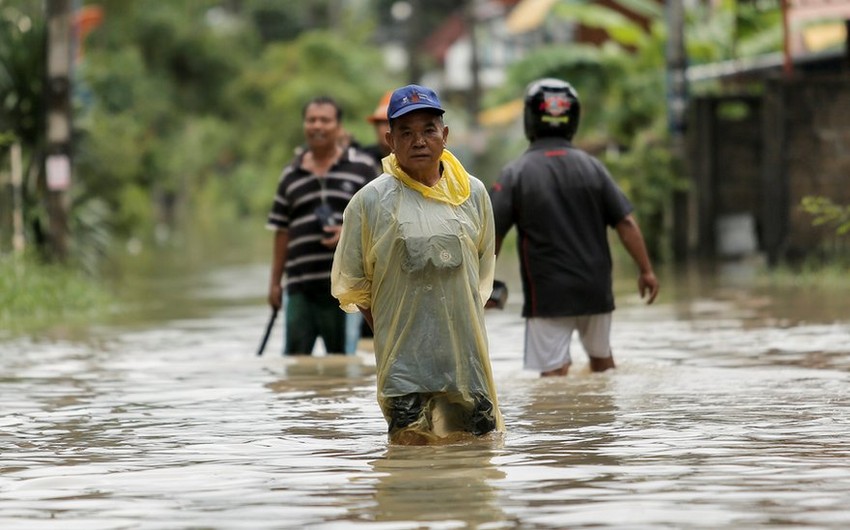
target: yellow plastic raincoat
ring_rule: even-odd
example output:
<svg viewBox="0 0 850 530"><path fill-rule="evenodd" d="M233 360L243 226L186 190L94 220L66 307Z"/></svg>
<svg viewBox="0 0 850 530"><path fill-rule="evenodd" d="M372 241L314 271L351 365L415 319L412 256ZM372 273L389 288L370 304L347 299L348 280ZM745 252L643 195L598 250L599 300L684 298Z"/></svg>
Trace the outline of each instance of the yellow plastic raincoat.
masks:
<svg viewBox="0 0 850 530"><path fill-rule="evenodd" d="M440 181L433 187L425 186L404 173L393 154L383 160L383 174L355 194L344 212L343 228L332 266L332 293L346 312L356 312L358 306L371 309L374 323L374 345L377 369L378 403L389 422L388 398L414 393L436 393L455 405L471 407L475 396L484 396L491 402L497 431L504 431L491 371L483 308L492 290L495 262L494 220L490 200L483 182L469 175L450 151L444 150L441 160L443 172Z"/></svg>

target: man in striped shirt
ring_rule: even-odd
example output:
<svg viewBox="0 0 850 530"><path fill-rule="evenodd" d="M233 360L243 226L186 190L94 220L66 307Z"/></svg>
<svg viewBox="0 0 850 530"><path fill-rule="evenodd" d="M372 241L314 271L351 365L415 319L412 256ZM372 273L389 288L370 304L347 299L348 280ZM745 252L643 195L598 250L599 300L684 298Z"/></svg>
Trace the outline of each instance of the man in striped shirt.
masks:
<svg viewBox="0 0 850 530"><path fill-rule="evenodd" d="M273 257L268 300L273 309L280 309L282 302L282 280L285 272L287 296L284 355L311 355L317 337L322 339L329 354L345 354L346 315L330 292L330 273L342 223L342 213L352 196L380 172L369 155L351 147L341 147L338 141L341 129L342 110L334 100L324 95L310 100L302 110L303 126L307 148L283 169L266 227L275 231Z"/></svg>

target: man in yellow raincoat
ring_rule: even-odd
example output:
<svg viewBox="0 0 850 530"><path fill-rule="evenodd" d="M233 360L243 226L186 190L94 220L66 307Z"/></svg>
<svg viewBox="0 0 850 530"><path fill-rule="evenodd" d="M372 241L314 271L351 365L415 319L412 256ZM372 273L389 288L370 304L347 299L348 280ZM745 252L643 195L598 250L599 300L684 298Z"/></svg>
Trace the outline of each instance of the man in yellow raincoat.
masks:
<svg viewBox="0 0 850 530"><path fill-rule="evenodd" d="M332 269L332 293L346 312L361 311L374 332L379 404L389 426L391 443L429 443L465 432L475 435L504 430L492 376L484 320L484 307L493 286L495 251L493 215L488 193L482 182L469 174L445 146L449 130L444 123L442 106L435 91L415 84L394 90L387 110L391 129L385 134L393 152L382 160L383 174L355 194L344 212L343 226Z"/></svg>

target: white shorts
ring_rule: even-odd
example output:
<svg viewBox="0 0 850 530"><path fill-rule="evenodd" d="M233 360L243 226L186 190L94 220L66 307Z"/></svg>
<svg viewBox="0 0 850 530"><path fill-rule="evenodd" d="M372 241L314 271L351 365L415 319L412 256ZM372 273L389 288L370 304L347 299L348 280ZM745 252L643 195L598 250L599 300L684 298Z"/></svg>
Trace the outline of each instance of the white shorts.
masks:
<svg viewBox="0 0 850 530"><path fill-rule="evenodd" d="M581 316L548 318L536 317L526 319L524 369L542 372L553 370L571 363L570 346L573 332L577 330L583 347L591 358L609 358L612 354L610 346L610 331L613 313L607 313Z"/></svg>

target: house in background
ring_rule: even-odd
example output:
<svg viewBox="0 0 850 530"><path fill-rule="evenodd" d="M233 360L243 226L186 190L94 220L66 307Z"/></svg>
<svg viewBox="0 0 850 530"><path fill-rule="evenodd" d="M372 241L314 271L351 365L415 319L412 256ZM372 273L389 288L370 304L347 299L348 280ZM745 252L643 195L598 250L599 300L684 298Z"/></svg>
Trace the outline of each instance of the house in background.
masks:
<svg viewBox="0 0 850 530"><path fill-rule="evenodd" d="M846 205L850 199L850 97L850 45L847 38L850 0L787 0L789 33L787 53L688 68L689 83L712 82L723 87L716 95L694 97L691 101L686 137L689 145L689 174L692 184L684 217L673 221L687 227L687 255L728 258L762 253L772 263L821 250L847 250L848 239L837 237L830 227L812 227L812 218L798 207L804 195L824 195ZM430 59L420 81L436 88L454 102L460 101L481 126L500 127L515 125L522 115L522 99L480 112L475 95L504 83L508 67L542 44L603 43L607 37L602 30L585 27L551 14L560 0L468 0L422 40L421 50ZM648 22L612 0L596 0L598 4L612 8L648 27ZM464 138L474 144L475 134Z"/></svg>
<svg viewBox="0 0 850 530"><path fill-rule="evenodd" d="M449 95L472 95L473 103L469 110L480 110L475 102L476 94L504 83L508 67L542 45L582 43L587 44L601 44L609 38L603 30L588 27L552 14L559 0L472 0L469 4L460 7L424 40L422 49L435 67L423 74L421 82L434 87ZM478 123L487 126L507 125L517 120L522 113L522 102L518 100L485 111L478 115ZM598 0L594 3L614 10L648 28L649 20L611 0Z"/></svg>
<svg viewBox="0 0 850 530"><path fill-rule="evenodd" d="M501 85L505 79L506 71L510 64L524 57L527 53L544 44L573 43L573 25L567 21L546 16L558 0L491 0L475 3L471 16L456 12L424 42L424 50L433 60L437 68L426 74L424 81L451 92L465 92L473 89L476 82L484 90ZM471 38L473 22L475 39ZM477 72L478 80L473 79Z"/></svg>
<svg viewBox="0 0 850 530"><path fill-rule="evenodd" d="M675 221L689 225L689 253L707 257L731 258L762 254L771 265L816 254L830 255L850 253L850 240L837 235L833 226L813 226L813 217L800 208L804 196L825 196L840 204L850 204L850 41L847 37L850 15L850 3L825 0L798 0L791 2L808 10L789 17L796 25L811 15L816 24L793 26L788 42L798 42L783 53L756 58L688 68L688 78L691 85L705 82L720 83L721 91L691 99L687 138L689 146L689 174L692 180L691 199L686 218ZM837 8L826 20L824 8L829 5ZM811 28L829 28L824 35Z"/></svg>

